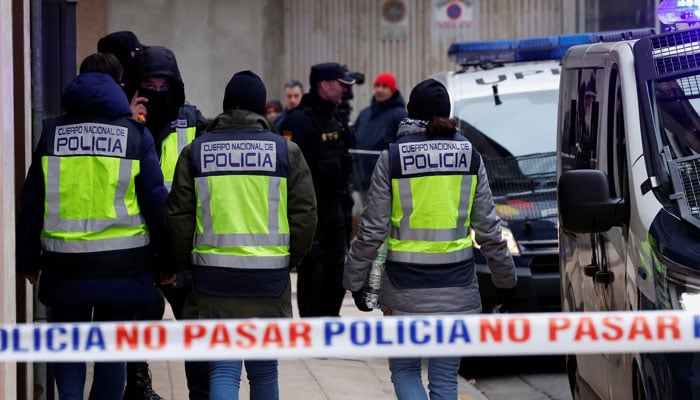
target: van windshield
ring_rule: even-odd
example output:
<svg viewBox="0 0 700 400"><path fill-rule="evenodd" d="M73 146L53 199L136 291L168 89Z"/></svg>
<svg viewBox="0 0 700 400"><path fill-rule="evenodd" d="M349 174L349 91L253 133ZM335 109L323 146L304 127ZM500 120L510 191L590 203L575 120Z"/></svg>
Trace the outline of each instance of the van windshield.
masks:
<svg viewBox="0 0 700 400"><path fill-rule="evenodd" d="M510 156L522 156L536 153L551 152L556 151L556 137L558 90L543 90L498 95L498 98L492 96L464 99L455 102L454 109L454 115L460 122L460 129L474 144L477 149L486 157Z"/></svg>
<svg viewBox="0 0 700 400"><path fill-rule="evenodd" d="M656 109L654 114L658 116L657 142L660 148L668 147L674 159L700 154L700 75L655 81L653 85L654 90Z"/></svg>
<svg viewBox="0 0 700 400"><path fill-rule="evenodd" d="M493 96L460 100L455 102L454 109L460 131L470 140L482 156L499 214L506 220L514 220L552 218L556 217L556 130L558 106L558 90L542 90L500 95L497 99Z"/></svg>
<svg viewBox="0 0 700 400"><path fill-rule="evenodd" d="M658 147L665 153L667 162L664 166L671 178L674 194L679 207L681 218L699 227L700 221L700 164L700 74L676 78L659 80L652 82L652 89L654 105L653 111L656 121L656 138ZM678 197L679 192L684 195Z"/></svg>

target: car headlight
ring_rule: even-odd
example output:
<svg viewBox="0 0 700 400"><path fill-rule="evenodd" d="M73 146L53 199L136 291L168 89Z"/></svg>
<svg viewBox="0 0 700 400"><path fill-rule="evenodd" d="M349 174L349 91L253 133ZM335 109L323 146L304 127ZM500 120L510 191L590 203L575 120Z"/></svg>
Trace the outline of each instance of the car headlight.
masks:
<svg viewBox="0 0 700 400"><path fill-rule="evenodd" d="M684 271L669 267L667 270L669 296L672 308L695 312L700 312L700 279L695 271ZM688 268L682 268L685 270Z"/></svg>
<svg viewBox="0 0 700 400"><path fill-rule="evenodd" d="M660 305L667 306L664 308L696 312L700 312L700 274L696 270L683 266L672 261L665 257L660 257L654 261L662 263L665 271L668 295L667 299L661 299Z"/></svg>
<svg viewBox="0 0 700 400"><path fill-rule="evenodd" d="M501 227L503 240L506 241L509 250L512 256L520 256L520 251L518 243L515 237L510 229L505 227ZM470 229L470 233L472 238L472 241L474 248L479 249L480 245L476 242L475 233L473 229Z"/></svg>

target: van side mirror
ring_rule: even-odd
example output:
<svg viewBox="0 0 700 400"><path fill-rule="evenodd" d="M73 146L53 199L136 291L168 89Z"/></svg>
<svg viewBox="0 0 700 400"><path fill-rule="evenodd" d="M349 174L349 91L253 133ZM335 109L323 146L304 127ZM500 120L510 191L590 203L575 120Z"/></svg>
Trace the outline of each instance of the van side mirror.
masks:
<svg viewBox="0 0 700 400"><path fill-rule="evenodd" d="M566 231L574 233L595 233L604 232L615 226L621 226L625 221L625 204L623 199L615 198L610 198L608 177L603 171L592 169L584 169L580 170L572 170L562 173L558 182L558 209L561 227Z"/></svg>

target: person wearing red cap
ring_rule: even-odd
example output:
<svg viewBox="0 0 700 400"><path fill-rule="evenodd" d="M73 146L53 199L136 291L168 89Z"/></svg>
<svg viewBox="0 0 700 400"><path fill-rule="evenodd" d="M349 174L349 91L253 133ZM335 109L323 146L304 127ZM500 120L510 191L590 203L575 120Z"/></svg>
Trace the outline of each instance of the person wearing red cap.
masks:
<svg viewBox="0 0 700 400"><path fill-rule="evenodd" d="M406 104L399 90L397 90L396 77L389 71L378 74L374 81L374 95L371 100L371 104L360 112L353 126L356 140L355 152L356 174L355 184L363 205L367 203L366 195L370 184L370 179L380 152L387 148L389 144L395 141L399 123L407 117Z"/></svg>
<svg viewBox="0 0 700 400"><path fill-rule="evenodd" d="M271 126L279 114L282 110L282 106L279 100L269 100L265 106L265 112L264 116Z"/></svg>

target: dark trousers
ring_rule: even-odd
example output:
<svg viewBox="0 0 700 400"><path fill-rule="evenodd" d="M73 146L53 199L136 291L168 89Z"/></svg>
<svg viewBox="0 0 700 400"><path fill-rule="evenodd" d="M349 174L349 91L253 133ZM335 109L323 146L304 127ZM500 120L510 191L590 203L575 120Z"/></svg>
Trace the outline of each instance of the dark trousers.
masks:
<svg viewBox="0 0 700 400"><path fill-rule="evenodd" d="M178 320L183 319L183 310L185 302L192 289L191 277L189 272L179 273L177 280L171 284L161 286L156 300L152 306L138 311L136 318L138 320L160 320L163 314L166 298L172 309L174 317ZM185 371L190 400L209 400L209 362L195 362L185 361Z"/></svg>
<svg viewBox="0 0 700 400"><path fill-rule="evenodd" d="M343 224L334 228L324 229L319 233L312 249L298 268L297 287L297 300L300 317L333 316L339 316L340 309L345 295L345 290L342 284L343 279L344 261L346 250L347 234Z"/></svg>
<svg viewBox="0 0 700 400"><path fill-rule="evenodd" d="M124 307L86 304L84 305L73 305L51 306L47 307L47 321L52 322L82 322L127 321L132 320L136 311L134 307ZM124 391L125 375L125 362L99 362L94 365L93 381L90 392L90 399L111 399L120 400ZM86 362L58 362L47 364L53 369L60 398L82 398L86 379Z"/></svg>

